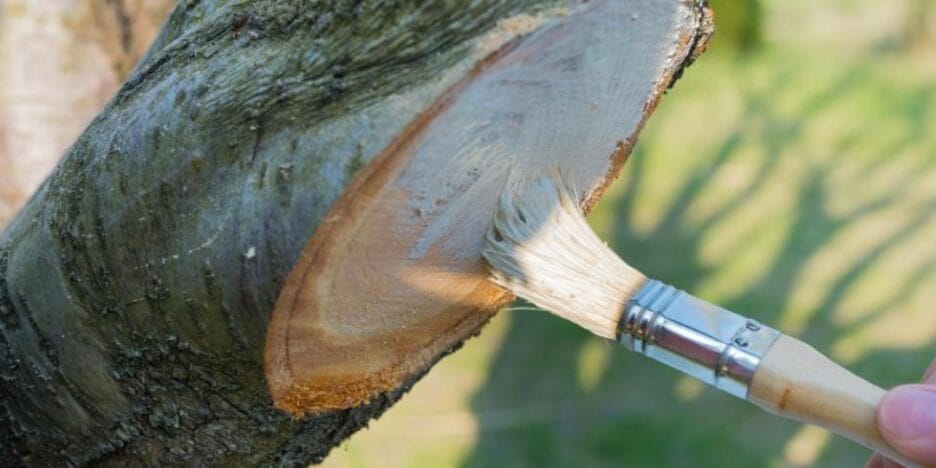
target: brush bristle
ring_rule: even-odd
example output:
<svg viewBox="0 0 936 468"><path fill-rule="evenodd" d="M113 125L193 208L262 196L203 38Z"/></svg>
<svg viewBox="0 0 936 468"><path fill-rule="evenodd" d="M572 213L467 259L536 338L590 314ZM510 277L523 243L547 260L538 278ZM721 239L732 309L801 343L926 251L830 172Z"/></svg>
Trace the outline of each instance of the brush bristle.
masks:
<svg viewBox="0 0 936 468"><path fill-rule="evenodd" d="M494 282L536 305L577 324L602 337L614 339L624 305L645 283L646 277L619 258L590 228L581 209L557 176L541 178L515 192L503 194L482 254L491 266L491 277Z"/></svg>

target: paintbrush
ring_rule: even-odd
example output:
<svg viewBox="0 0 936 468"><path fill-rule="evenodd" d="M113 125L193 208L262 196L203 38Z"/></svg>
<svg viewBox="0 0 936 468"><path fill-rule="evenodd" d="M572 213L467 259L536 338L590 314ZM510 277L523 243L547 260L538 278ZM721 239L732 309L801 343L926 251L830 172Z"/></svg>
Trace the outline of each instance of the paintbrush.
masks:
<svg viewBox="0 0 936 468"><path fill-rule="evenodd" d="M923 466L897 453L881 436L876 423L875 411L885 391L848 371L808 345L767 326L704 301L664 283L650 279L621 259L591 230L578 203L557 176L542 177L514 192L504 192L483 250L494 282L532 303L581 326L599 336L613 340L771 412L795 420L819 425L860 443L908 467Z"/></svg>

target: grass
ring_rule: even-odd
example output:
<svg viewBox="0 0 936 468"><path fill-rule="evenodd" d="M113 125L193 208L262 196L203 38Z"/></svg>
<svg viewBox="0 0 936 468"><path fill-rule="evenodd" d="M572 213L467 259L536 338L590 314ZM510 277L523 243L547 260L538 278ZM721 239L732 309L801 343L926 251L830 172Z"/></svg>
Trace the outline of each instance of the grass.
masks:
<svg viewBox="0 0 936 468"><path fill-rule="evenodd" d="M865 377L885 387L917 379L936 351L936 271L936 73L917 51L851 51L775 42L743 57L715 54L703 57L666 97L648 125L622 175L590 218L597 231L627 260L645 272L801 337ZM461 351L443 361L403 401L329 457L326 466L508 466L861 466L869 452L825 431L780 420L638 356L608 344L567 323L541 312L504 312Z"/></svg>

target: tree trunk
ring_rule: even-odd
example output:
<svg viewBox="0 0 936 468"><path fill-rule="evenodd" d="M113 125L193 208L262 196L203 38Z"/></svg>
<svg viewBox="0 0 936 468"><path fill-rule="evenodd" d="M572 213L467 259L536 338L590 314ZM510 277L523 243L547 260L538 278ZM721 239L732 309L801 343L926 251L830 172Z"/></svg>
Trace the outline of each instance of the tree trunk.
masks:
<svg viewBox="0 0 936 468"><path fill-rule="evenodd" d="M148 53L107 107L89 126L0 239L0 425L0 465L149 464L300 465L321 460L332 447L392 404L436 361L477 330L483 320L462 331L388 387L349 408L293 417L273 407L262 365L269 315L286 277L315 228L354 175L486 57L506 43L566 13L563 0L419 2L379 0L316 2L196 0L180 3ZM682 52L698 52L706 33L702 6L673 0L686 8L665 10L690 16L686 23L648 22L651 27L692 33L676 37ZM660 66L658 88L667 86L693 55L688 53L670 68ZM661 64L670 44L640 44L656 48ZM648 114L660 93L655 91L644 110Z"/></svg>

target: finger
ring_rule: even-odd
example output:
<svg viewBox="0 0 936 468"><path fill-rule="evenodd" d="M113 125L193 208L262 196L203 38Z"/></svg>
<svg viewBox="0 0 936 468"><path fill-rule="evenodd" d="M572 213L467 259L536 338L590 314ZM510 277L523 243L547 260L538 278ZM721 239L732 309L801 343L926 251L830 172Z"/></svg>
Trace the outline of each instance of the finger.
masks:
<svg viewBox="0 0 936 468"><path fill-rule="evenodd" d="M926 463L936 463L936 386L915 384L896 387L887 393L882 400L877 413L878 424L884 438L900 452L911 458Z"/></svg>

